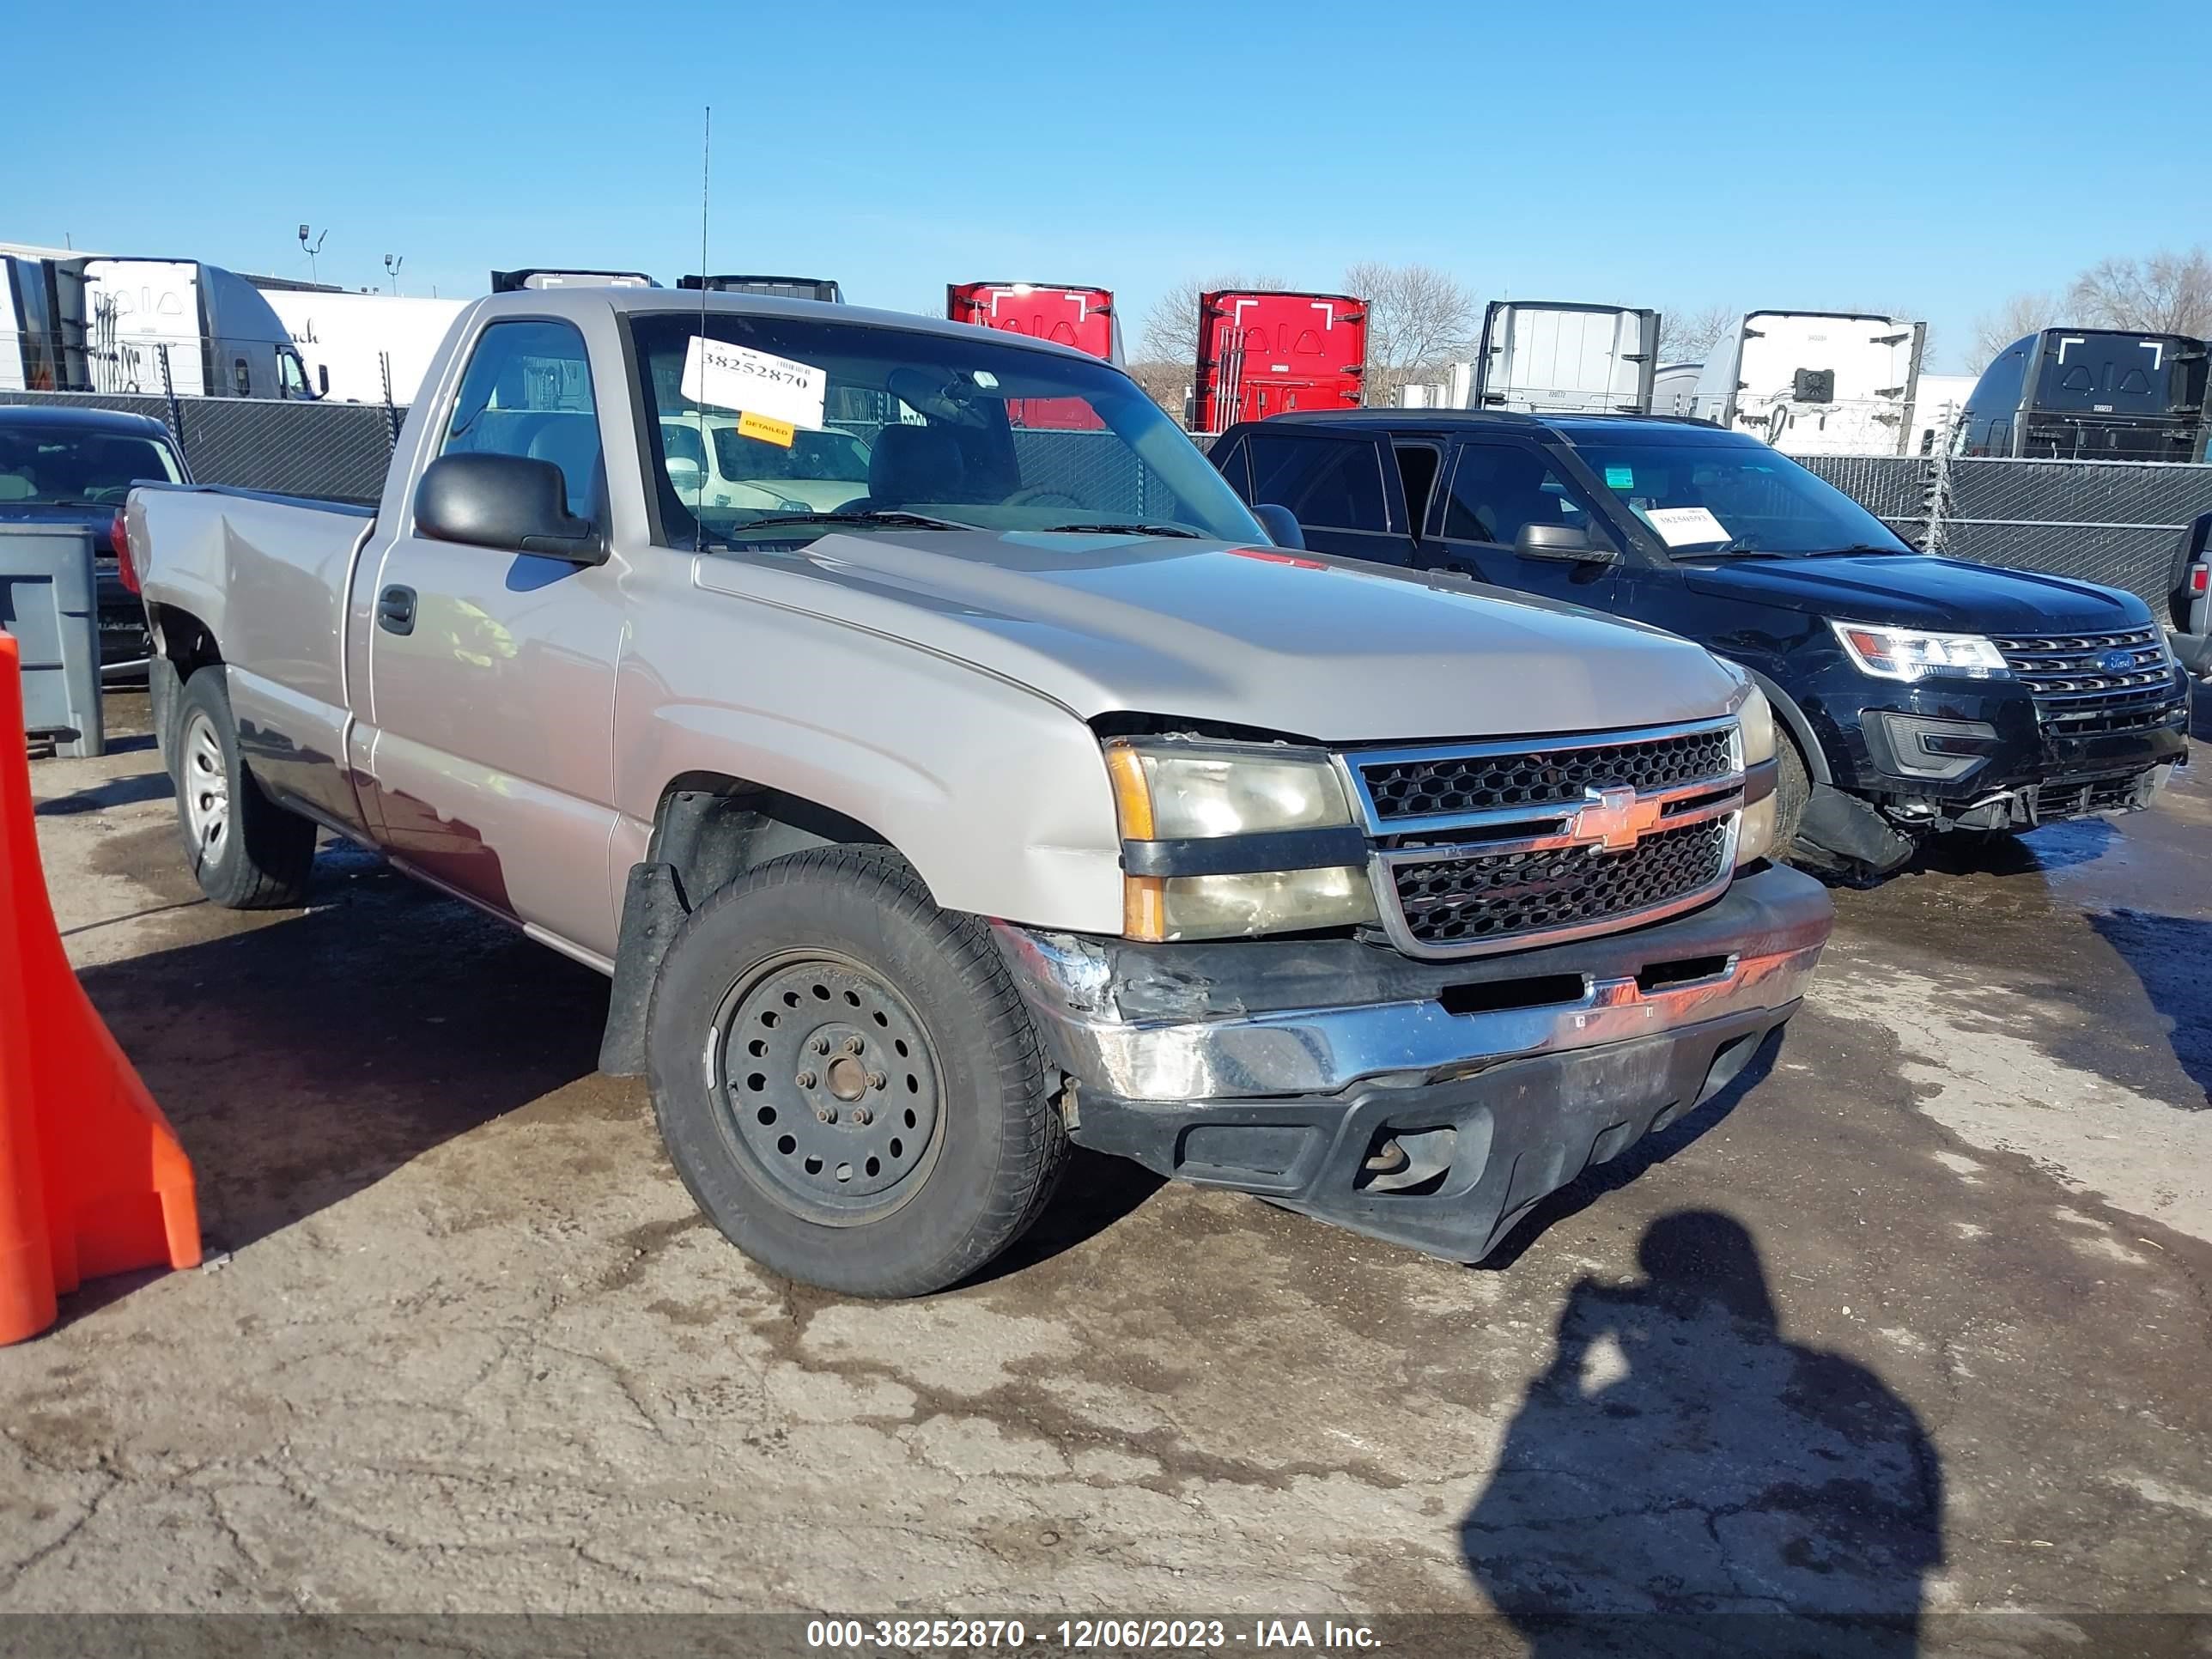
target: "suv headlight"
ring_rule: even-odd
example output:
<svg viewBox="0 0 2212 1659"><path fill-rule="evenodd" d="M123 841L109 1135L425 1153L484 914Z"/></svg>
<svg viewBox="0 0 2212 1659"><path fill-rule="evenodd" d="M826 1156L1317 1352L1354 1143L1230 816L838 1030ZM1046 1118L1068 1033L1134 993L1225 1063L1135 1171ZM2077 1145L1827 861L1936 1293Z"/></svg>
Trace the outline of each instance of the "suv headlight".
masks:
<svg viewBox="0 0 2212 1659"><path fill-rule="evenodd" d="M1846 653L1859 669L1872 676L1904 682L1933 675L1985 678L2009 678L2010 671L2001 652L1989 638L1978 635L1932 632L1881 625L1830 620L1830 627Z"/></svg>
<svg viewBox="0 0 2212 1659"><path fill-rule="evenodd" d="M1737 710L1741 764L1747 769L1776 759L1778 740L1772 707L1759 689L1753 684ZM1738 835L1735 862L1739 867L1771 854L1777 824L1777 801L1772 791L1744 808Z"/></svg>
<svg viewBox="0 0 2212 1659"><path fill-rule="evenodd" d="M1365 866L1365 840L1334 764L1318 750L1167 738L1110 740L1103 747L1124 845L1125 934L1149 941L1185 940L1351 926L1378 919Z"/></svg>

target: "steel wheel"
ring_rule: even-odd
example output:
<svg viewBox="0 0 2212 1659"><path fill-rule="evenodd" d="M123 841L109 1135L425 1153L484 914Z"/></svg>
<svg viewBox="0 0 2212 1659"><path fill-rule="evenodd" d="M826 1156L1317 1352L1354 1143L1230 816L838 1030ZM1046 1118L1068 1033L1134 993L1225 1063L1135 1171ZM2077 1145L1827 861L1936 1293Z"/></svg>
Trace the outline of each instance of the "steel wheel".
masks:
<svg viewBox="0 0 2212 1659"><path fill-rule="evenodd" d="M228 774L220 739L210 718L204 713L193 714L184 733L179 783L188 826L198 859L210 865L221 864L228 845L232 817Z"/></svg>
<svg viewBox="0 0 2212 1659"><path fill-rule="evenodd" d="M823 1224L849 1225L876 1219L905 1204L923 1184L941 1142L941 1067L922 1024L905 999L878 975L848 957L812 954L771 958L730 991L716 1014L707 1082L724 1133L744 1164L791 1212Z"/></svg>

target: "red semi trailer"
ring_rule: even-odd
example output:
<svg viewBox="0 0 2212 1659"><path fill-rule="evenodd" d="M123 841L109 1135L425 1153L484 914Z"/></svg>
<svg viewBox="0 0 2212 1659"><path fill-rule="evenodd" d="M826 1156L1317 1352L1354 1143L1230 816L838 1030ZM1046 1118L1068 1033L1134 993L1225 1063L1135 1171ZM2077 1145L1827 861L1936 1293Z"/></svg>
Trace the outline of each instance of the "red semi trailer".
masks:
<svg viewBox="0 0 2212 1659"><path fill-rule="evenodd" d="M1025 283L977 282L947 285L947 314L949 319L1012 331L1075 348L1121 367L1124 359L1120 327L1111 291L1102 288ZM1011 401L1008 417L1013 425L1034 428L1095 428L1102 425L1088 406L1077 399Z"/></svg>
<svg viewBox="0 0 2212 1659"><path fill-rule="evenodd" d="M978 282L948 285L946 313L951 319L1005 329L1073 347L1120 366L1123 362L1121 341L1111 291L1102 288L1022 283Z"/></svg>
<svg viewBox="0 0 2212 1659"><path fill-rule="evenodd" d="M1258 419L1293 410L1332 410L1359 406L1363 398L1367 337L1367 302L1343 295L1223 290L1200 294L1193 430L1218 434L1237 421Z"/></svg>

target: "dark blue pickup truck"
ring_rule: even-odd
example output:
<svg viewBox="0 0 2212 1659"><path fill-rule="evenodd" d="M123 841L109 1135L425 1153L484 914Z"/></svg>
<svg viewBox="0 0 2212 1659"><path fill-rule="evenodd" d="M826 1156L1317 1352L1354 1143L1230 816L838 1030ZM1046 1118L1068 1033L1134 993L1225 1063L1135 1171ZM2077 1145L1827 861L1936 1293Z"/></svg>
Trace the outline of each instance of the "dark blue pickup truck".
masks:
<svg viewBox="0 0 2212 1659"><path fill-rule="evenodd" d="M80 525L93 532L99 592L101 661L108 669L144 661L148 655L146 617L140 599L122 580L112 537L114 525L133 482L190 483L190 471L167 428L150 417L109 410L40 405L0 406L0 522Z"/></svg>

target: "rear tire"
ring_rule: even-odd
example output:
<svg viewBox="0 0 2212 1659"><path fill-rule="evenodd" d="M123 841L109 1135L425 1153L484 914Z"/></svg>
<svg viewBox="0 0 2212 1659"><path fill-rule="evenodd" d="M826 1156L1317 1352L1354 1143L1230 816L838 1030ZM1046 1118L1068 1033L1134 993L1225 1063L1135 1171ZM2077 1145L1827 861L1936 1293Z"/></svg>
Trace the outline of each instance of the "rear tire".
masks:
<svg viewBox="0 0 2212 1659"><path fill-rule="evenodd" d="M810 849L761 865L711 897L683 922L657 974L648 1015L648 1073L656 1117L672 1164L700 1208L738 1248L777 1274L841 1292L877 1298L921 1296L961 1282L1012 1244L1042 1212L1064 1165L1068 1146L1034 1027L983 922L937 908L913 869L887 848L841 846Z"/></svg>
<svg viewBox="0 0 2212 1659"><path fill-rule="evenodd" d="M187 681L175 711L170 759L185 855L204 894L216 905L240 909L292 908L305 902L317 836L315 824L270 802L243 764L222 670L210 666Z"/></svg>

